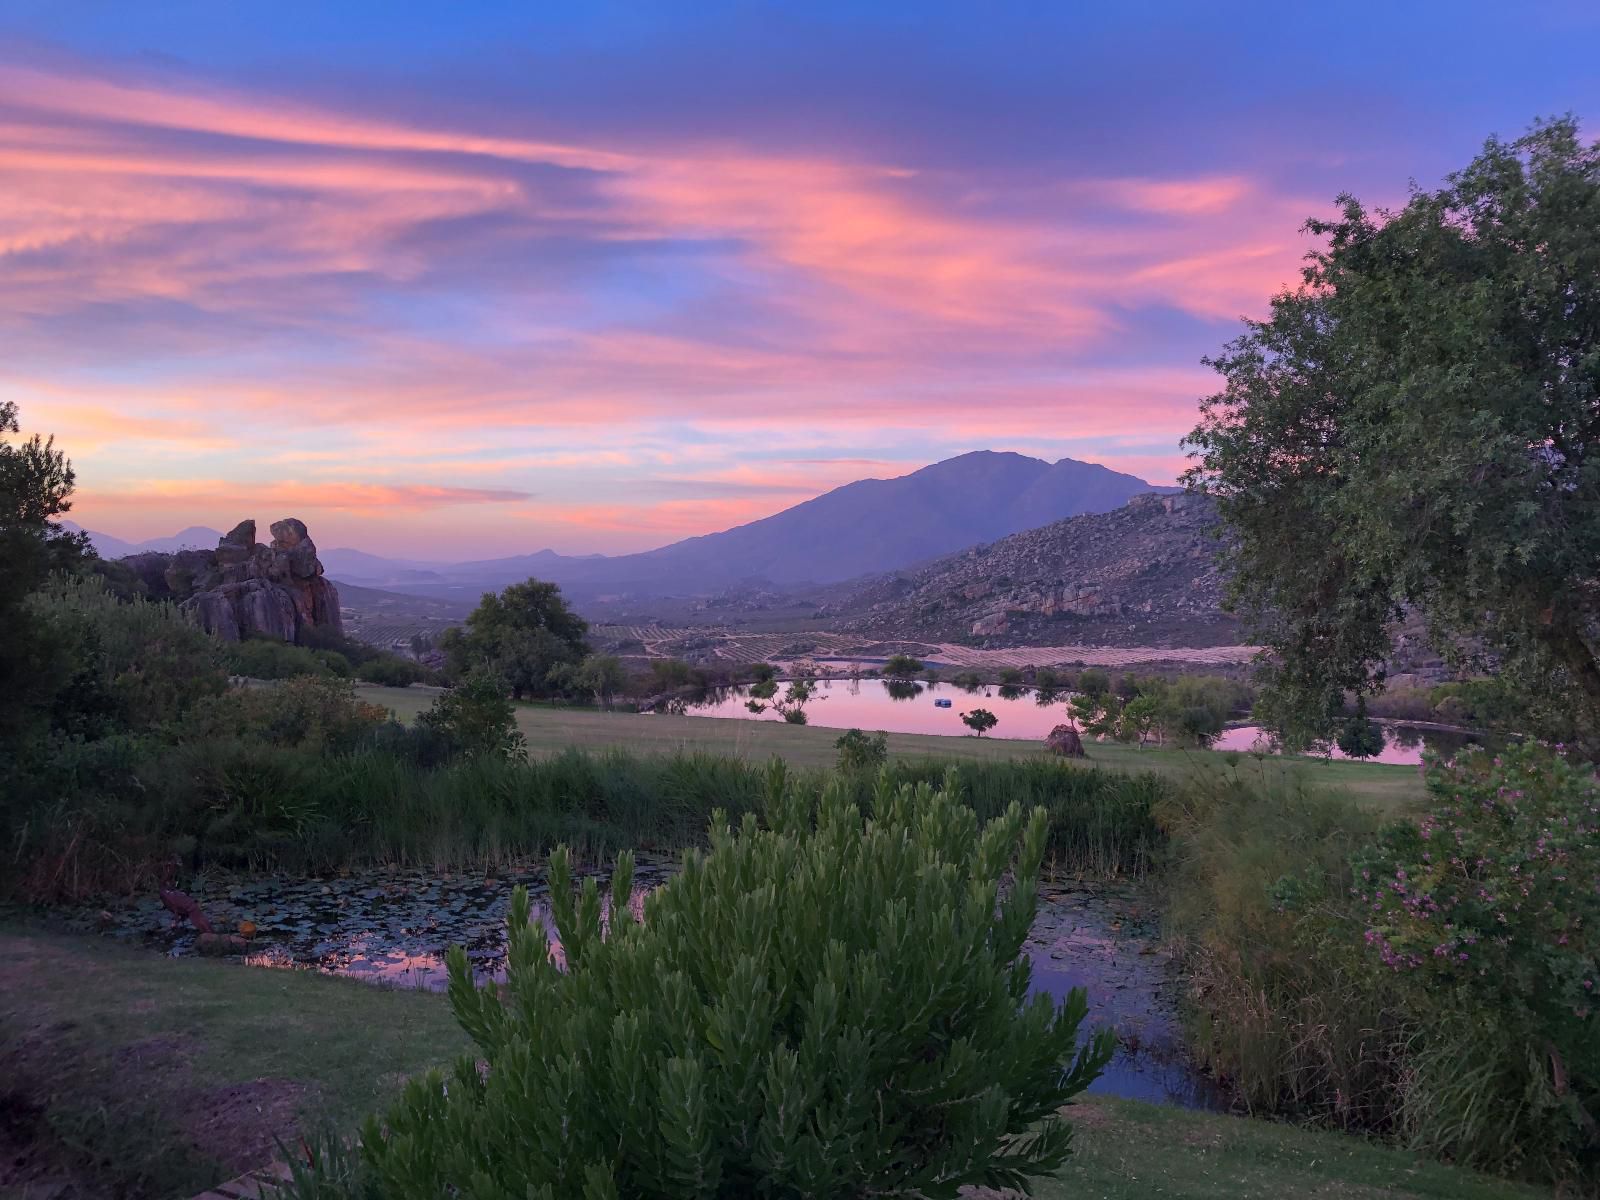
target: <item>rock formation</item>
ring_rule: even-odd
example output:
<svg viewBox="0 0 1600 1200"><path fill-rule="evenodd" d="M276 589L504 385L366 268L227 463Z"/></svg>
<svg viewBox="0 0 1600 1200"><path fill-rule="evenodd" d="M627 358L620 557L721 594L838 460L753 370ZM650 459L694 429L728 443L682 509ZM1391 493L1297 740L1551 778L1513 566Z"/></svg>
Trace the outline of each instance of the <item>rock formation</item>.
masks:
<svg viewBox="0 0 1600 1200"><path fill-rule="evenodd" d="M147 553L123 560L145 584L152 596L177 600L204 628L228 642L250 635L273 637L288 642L304 641L307 630L322 629L343 633L337 589L326 578L304 523L292 517L273 523L271 545L257 543L255 521L245 519L220 539L217 550L185 550L172 554Z"/></svg>
<svg viewBox="0 0 1600 1200"><path fill-rule="evenodd" d="M1078 731L1070 725L1060 724L1052 728L1045 741L1046 749L1059 756L1083 758L1087 756Z"/></svg>

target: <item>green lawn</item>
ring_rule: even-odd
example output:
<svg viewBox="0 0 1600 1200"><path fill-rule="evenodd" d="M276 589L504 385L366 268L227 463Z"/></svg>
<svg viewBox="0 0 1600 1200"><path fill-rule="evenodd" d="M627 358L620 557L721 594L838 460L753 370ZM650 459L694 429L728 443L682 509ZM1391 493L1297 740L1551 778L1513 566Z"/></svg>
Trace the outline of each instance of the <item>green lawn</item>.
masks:
<svg viewBox="0 0 1600 1200"><path fill-rule="evenodd" d="M292 1144L296 1124L326 1120L348 1130L359 1115L391 1096L404 1077L452 1058L466 1047L442 997L295 972L248 968L233 962L168 959L89 935L62 935L14 925L0 934L0 1195L52 1194L44 1184L70 1170L81 1197L184 1197L271 1156L274 1135ZM1516 1187L1343 1135L1097 1098L1073 1109L1077 1155L1056 1179L1039 1181L1042 1200L1318 1196L1375 1200L1387 1197L1538 1198L1549 1191ZM34 1178L19 1181L13 1159L32 1136Z"/></svg>
<svg viewBox="0 0 1600 1200"><path fill-rule="evenodd" d="M698 750L757 760L780 756L797 767L829 767L838 760L834 743L841 731L817 726L796 726L778 722L627 712L526 704L518 706L518 721L533 755L551 754L573 746L588 748L617 747L643 753L669 753L676 750ZM1416 767L1315 759L1259 758L1245 754L1148 748L1098 743L1090 746L1089 764L1131 771L1153 771L1173 777L1188 777L1197 772L1259 771L1274 783L1283 776L1296 776L1311 786L1341 789L1361 800L1391 808L1407 807L1422 797L1421 779ZM888 735L890 754L900 758L1014 758L1040 754L1039 741L892 733ZM393 688L362 684L356 690L362 698L390 709L407 723L434 702L432 689Z"/></svg>

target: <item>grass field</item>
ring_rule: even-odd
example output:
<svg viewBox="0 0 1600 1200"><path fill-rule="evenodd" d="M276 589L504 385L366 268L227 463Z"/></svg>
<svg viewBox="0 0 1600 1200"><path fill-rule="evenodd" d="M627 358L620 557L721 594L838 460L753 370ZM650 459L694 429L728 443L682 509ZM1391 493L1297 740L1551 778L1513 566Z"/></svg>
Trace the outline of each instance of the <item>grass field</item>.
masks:
<svg viewBox="0 0 1600 1200"><path fill-rule="evenodd" d="M342 1129L393 1094L404 1077L450 1060L468 1046L440 996L296 972L246 968L235 963L164 958L88 935L63 935L14 925L0 928L0 1196L185 1197L269 1159L277 1137L292 1145L296 1127L327 1120ZM1038 1183L1042 1200L1165 1198L1188 1200L1289 1196L1533 1200L1550 1192L1507 1184L1344 1135L1098 1098L1072 1109L1077 1155L1057 1178ZM78 1190L51 1191L60 1182Z"/></svg>
<svg viewBox="0 0 1600 1200"><path fill-rule="evenodd" d="M778 722L626 712L527 704L518 706L518 721L533 755L547 755L574 746L582 748L617 747L640 753L667 753L677 750L697 750L759 761L778 755L794 766L822 767L836 764L839 730ZM1271 785L1291 776L1312 787L1342 789L1359 800L1391 808L1405 807L1422 797L1421 779L1416 767L1315 759L1258 758L1248 754L1149 748L1092 743L1089 762L1097 766L1186 778L1198 772L1260 772ZM1039 741L892 733L887 736L891 755L898 758L1010 759L1041 754ZM380 687L362 684L356 688L362 698L390 709L406 723L433 703L434 689Z"/></svg>

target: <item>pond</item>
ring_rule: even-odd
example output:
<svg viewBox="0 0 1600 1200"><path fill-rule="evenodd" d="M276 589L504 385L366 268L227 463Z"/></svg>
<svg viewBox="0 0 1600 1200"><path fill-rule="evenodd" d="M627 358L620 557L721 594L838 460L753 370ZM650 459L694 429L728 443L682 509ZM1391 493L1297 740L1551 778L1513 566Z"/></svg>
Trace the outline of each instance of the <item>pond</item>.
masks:
<svg viewBox="0 0 1600 1200"><path fill-rule="evenodd" d="M535 919L544 923L559 957L542 871L506 871L491 879L477 873L438 873L420 869L385 869L326 879L274 877L217 877L198 880L189 892L218 930L234 930L244 920L257 926L243 962L257 968L310 969L395 986L442 990L448 980L443 958L450 944L462 944L480 980L504 978L506 916L513 885L525 883L535 899ZM1119 1055L1091 1091L1189 1107L1223 1107L1223 1099L1214 1082L1190 1068L1182 1048L1178 1009L1181 981L1158 936L1158 920L1145 891L1136 885L1116 883L1090 885L1059 881L1042 884L1039 911L1026 946L1033 965L1033 989L1063 999L1074 985L1086 988L1091 1011L1087 1027L1111 1026L1119 1037ZM187 925L176 929L158 899L152 898L112 914L111 934L179 957L196 953L196 934ZM670 861L640 856L632 905L639 908L645 892L671 877Z"/></svg>
<svg viewBox="0 0 1600 1200"><path fill-rule="evenodd" d="M881 680L818 679L812 697L803 705L808 724L828 728L972 737L960 714L981 706L999 718L991 737L1042 741L1056 725L1066 722L1068 692L1042 693L1030 688L984 686L970 692L952 684L900 683ZM1419 764L1424 748L1450 752L1477 740L1472 734L1457 731L1385 724L1386 745L1372 761L1402 764ZM748 689L730 687L709 695L704 701L684 706L688 715L749 720L780 721L784 718L769 705L761 713L750 712ZM1259 727L1247 725L1226 729L1213 749L1248 751L1255 747L1263 734ZM950 701L949 707L939 707L934 701ZM1345 757L1335 748L1333 758Z"/></svg>

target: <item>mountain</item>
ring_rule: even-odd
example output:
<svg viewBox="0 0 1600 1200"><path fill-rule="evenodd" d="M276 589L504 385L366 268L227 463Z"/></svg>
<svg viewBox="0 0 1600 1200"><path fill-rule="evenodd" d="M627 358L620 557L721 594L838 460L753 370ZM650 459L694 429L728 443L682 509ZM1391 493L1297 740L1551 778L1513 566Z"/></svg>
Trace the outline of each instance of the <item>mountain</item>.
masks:
<svg viewBox="0 0 1600 1200"><path fill-rule="evenodd" d="M548 549L525 555L452 564L382 557L351 549L330 549L319 554L330 576L342 582L403 593L457 600L534 576L558 583L577 601L610 595L671 596L703 595L743 582L760 581L783 587L833 583L910 566L961 549L1076 514L1104 512L1153 489L1145 480L1068 458L1054 463L1013 453L978 451L946 460L897 478L858 480L758 521L640 553L617 556L569 556ZM150 549L167 549L185 537L209 548L221 535L198 527L168 538L101 552L108 557Z"/></svg>
<svg viewBox="0 0 1600 1200"><path fill-rule="evenodd" d="M328 567L335 574L401 591L438 595L496 588L534 575L557 583L577 598L607 594L679 595L702 594L744 581L763 581L782 586L832 583L907 566L1067 516L1119 507L1134 495L1153 491L1145 480L1068 458L1052 463L1018 454L980 451L945 460L898 478L858 480L774 515L721 532L686 539L655 550L630 555L573 557L550 551L432 568L442 579L407 580L392 572L387 579Z"/></svg>
<svg viewBox="0 0 1600 1200"><path fill-rule="evenodd" d="M1002 645L1088 644L1199 647L1240 643L1244 639L1238 621L1221 610L1225 580L1215 561L1215 507L1202 496L1147 493L1110 512L1076 516L953 554L917 569L871 580L830 608L840 628L877 636Z"/></svg>
<svg viewBox="0 0 1600 1200"><path fill-rule="evenodd" d="M85 530L71 521L61 521L62 528L75 532L86 532L95 550L102 558L113 559L146 552L172 553L182 549L214 549L223 535L220 531L201 526L188 527L171 536L154 538L134 543L92 530Z"/></svg>

